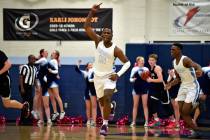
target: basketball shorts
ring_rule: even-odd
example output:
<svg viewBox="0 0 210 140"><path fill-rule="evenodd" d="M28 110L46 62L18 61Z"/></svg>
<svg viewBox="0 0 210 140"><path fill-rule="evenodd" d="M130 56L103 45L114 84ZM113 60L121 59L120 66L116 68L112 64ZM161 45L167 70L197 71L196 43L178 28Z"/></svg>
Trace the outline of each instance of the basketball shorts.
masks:
<svg viewBox="0 0 210 140"><path fill-rule="evenodd" d="M177 99L176 97L175 101L184 101L186 103L194 103L198 101L198 100L200 89L199 83L197 81L192 83L186 84L181 84L180 88L178 92Z"/></svg>
<svg viewBox="0 0 210 140"><path fill-rule="evenodd" d="M104 90L107 89L116 89L116 81L113 81L109 79L110 75L103 76L103 77L95 75L94 76L94 82L96 93L97 98L102 98L104 95Z"/></svg>
<svg viewBox="0 0 210 140"><path fill-rule="evenodd" d="M0 76L0 96L4 99L10 99L11 93L10 79L9 75L5 75L7 76Z"/></svg>

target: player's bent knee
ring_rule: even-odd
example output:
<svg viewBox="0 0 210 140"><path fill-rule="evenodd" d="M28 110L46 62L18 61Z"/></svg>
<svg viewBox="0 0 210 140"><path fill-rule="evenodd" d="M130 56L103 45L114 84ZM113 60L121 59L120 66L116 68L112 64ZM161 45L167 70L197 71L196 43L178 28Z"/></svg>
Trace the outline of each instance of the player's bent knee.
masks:
<svg viewBox="0 0 210 140"><path fill-rule="evenodd" d="M3 105L5 108L9 108L9 104L10 100L1 100L3 101Z"/></svg>

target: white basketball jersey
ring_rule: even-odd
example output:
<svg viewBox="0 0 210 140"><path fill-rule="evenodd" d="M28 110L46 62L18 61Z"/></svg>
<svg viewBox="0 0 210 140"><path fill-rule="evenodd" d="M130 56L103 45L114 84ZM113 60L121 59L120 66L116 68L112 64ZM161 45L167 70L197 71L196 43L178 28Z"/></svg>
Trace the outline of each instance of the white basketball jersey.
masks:
<svg viewBox="0 0 210 140"><path fill-rule="evenodd" d="M176 64L176 60L173 61L174 68L177 72L179 75L181 79L181 83L184 84L192 83L196 81L197 80L194 68L193 67L189 68L186 68L183 64L183 59L187 56L182 56L178 64Z"/></svg>
<svg viewBox="0 0 210 140"><path fill-rule="evenodd" d="M115 44L113 43L111 47L107 48L104 45L103 41L100 41L95 51L95 61L93 65L94 71L94 73L98 76L103 76L113 73L113 66L115 58L114 55Z"/></svg>

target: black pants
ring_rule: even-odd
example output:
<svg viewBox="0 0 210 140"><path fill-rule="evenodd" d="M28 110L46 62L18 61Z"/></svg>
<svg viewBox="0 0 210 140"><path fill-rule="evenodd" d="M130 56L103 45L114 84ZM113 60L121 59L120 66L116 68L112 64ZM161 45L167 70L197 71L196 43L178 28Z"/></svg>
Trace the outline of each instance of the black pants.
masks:
<svg viewBox="0 0 210 140"><path fill-rule="evenodd" d="M151 114L149 115L153 116L151 115L155 113L158 113L158 117L160 115L162 117L168 117L174 114L172 106L170 101L168 104L163 104L158 100L152 98L148 99L150 100L149 103L150 112ZM163 112L165 114L162 114ZM160 112L161 114L159 114Z"/></svg>
<svg viewBox="0 0 210 140"><path fill-rule="evenodd" d="M165 112L166 117L167 116L170 116L174 114L172 106L170 101L169 94L164 90L160 90L154 94L150 95L149 101L150 100L149 104L150 112L151 114L158 113L159 113L158 110L160 110L160 106L163 110L160 111L163 112L161 111ZM160 104L161 102L161 106Z"/></svg>
<svg viewBox="0 0 210 140"><path fill-rule="evenodd" d="M29 103L30 107L30 112L33 108L33 86L29 85L26 85L25 83L24 87L24 91L26 92L22 93L21 94L21 95L23 103L27 101ZM27 118L25 118L23 112L21 112L21 114L20 123L24 125L30 124L32 123L32 119L31 115Z"/></svg>

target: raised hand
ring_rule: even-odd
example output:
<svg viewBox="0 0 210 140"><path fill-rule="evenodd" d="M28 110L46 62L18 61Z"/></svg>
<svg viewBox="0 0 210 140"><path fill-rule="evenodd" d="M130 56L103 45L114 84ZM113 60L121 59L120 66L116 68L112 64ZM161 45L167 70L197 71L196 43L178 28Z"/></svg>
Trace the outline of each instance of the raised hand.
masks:
<svg viewBox="0 0 210 140"><path fill-rule="evenodd" d="M82 60L78 60L77 62L77 66L81 66L80 65L82 62Z"/></svg>
<svg viewBox="0 0 210 140"><path fill-rule="evenodd" d="M103 3L101 3L97 5L96 4L92 6L91 10L94 14L95 13L100 9L100 5Z"/></svg>

